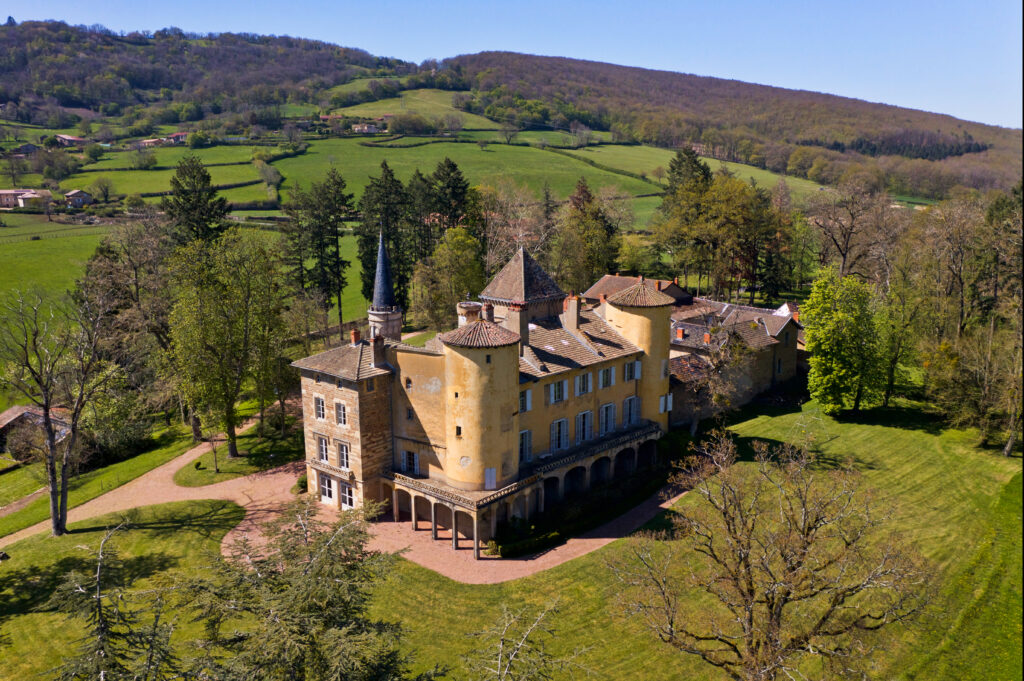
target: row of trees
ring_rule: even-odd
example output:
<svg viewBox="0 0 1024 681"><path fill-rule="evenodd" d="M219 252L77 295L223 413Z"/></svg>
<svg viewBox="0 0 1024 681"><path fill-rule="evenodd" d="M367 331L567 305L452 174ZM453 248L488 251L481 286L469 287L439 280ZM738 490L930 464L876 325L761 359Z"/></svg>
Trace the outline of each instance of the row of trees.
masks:
<svg viewBox="0 0 1024 681"><path fill-rule="evenodd" d="M802 312L811 359L810 389L826 409L833 412L848 406L858 409L864 400L880 398L887 406L899 383L907 381L909 372L920 373L930 399L954 425L978 427L983 440L1002 434L1005 453L1010 455L1021 427L1022 333L1022 200L1020 182L1011 192L986 195L966 191L923 212L899 209L851 184L827 193L811 206L811 222L817 226L834 266L819 277Z"/></svg>

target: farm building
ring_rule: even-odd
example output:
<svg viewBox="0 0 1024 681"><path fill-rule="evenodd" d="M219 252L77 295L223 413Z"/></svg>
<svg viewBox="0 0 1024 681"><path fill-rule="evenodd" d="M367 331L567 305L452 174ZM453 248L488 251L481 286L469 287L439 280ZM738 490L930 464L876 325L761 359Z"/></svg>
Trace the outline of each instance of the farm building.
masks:
<svg viewBox="0 0 1024 681"><path fill-rule="evenodd" d="M80 208L93 203L94 200L91 194L79 189L75 189L68 192L64 195L64 199L67 206L75 208Z"/></svg>

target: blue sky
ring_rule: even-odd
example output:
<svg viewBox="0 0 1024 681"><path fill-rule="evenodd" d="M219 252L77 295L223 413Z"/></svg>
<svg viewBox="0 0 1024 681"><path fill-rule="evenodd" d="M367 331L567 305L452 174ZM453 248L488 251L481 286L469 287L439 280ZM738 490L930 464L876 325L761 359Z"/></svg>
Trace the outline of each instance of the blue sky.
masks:
<svg viewBox="0 0 1024 681"><path fill-rule="evenodd" d="M98 3L67 0L48 0L34 4L19 3L14 19L59 19L74 24L100 23L114 30L156 29L173 25L192 32L229 31L289 35L319 39L413 61L487 50L505 50L586 59L727 78L791 88L813 90L954 115L960 118L1018 128L1022 126L1022 3L1002 0L980 3L929 1L854 2L728 1L675 2L650 0L573 2L519 0L515 2L394 0L347 2L249 0L245 2L182 0L163 4L133 0L102 0Z"/></svg>

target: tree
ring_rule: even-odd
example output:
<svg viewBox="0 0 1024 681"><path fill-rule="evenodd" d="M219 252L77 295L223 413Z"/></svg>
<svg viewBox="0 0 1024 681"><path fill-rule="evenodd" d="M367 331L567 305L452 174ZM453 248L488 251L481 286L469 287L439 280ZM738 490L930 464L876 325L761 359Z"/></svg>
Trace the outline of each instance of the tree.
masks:
<svg viewBox="0 0 1024 681"><path fill-rule="evenodd" d="M541 608L524 608L513 610L503 604L501 614L497 622L491 627L474 635L483 645L463 658L471 681L543 681L558 678L561 672L573 672L582 668L577 659L585 652L579 649L569 656L556 656L547 650L547 642L556 638L556 630L550 625L550 619L558 613L555 602Z"/></svg>
<svg viewBox="0 0 1024 681"><path fill-rule="evenodd" d="M273 324L266 316L282 313L278 304L282 280L280 261L267 244L256 235L246 234L235 228L213 242L195 241L178 250L174 258L174 304L170 318L173 366L182 391L191 405L217 415L227 434L229 457L238 456L236 430L238 420L236 405L245 382L252 374L257 336L264 328Z"/></svg>
<svg viewBox="0 0 1024 681"><path fill-rule="evenodd" d="M450 158L445 157L438 165L431 177L434 196L434 207L440 219L442 231L459 225L467 213L469 184L459 168Z"/></svg>
<svg viewBox="0 0 1024 681"><path fill-rule="evenodd" d="M511 144L519 134L520 130L519 126L512 120L509 120L502 123L500 127L500 131L507 144Z"/></svg>
<svg viewBox="0 0 1024 681"><path fill-rule="evenodd" d="M414 277L413 313L420 320L438 330L449 328L455 323L455 307L458 302L477 295L486 283L482 263L480 243L463 227L455 227L445 233L430 259L417 265Z"/></svg>
<svg viewBox="0 0 1024 681"><path fill-rule="evenodd" d="M372 299L379 235L382 231L391 261L396 298L402 309L408 309L409 295L409 285L412 269L412 260L409 256L410 248L406 232L409 197L401 181L397 178L384 160L381 165L381 175L370 180L358 205L363 219L356 231L358 256L361 264L362 296L368 300Z"/></svg>
<svg viewBox="0 0 1024 681"><path fill-rule="evenodd" d="M709 166L691 148L687 147L679 150L670 162L668 172L668 184L665 196L670 198L679 188L691 183L695 183L706 186L710 184L712 179L712 173Z"/></svg>
<svg viewBox="0 0 1024 681"><path fill-rule="evenodd" d="M157 159L156 155L153 151L144 149L139 149L131 156L131 167L137 170L147 170L151 169L157 165Z"/></svg>
<svg viewBox="0 0 1024 681"><path fill-rule="evenodd" d="M724 672L729 678L753 681L829 676L853 670L868 659L872 645L897 624L910 621L927 602L929 580L920 562L887 528L892 512L877 506L852 468L824 469L811 453L789 445L755 444L756 464L737 464L736 444L721 431L697 447L673 481L691 487L697 503L687 505L673 521L674 538L648 534L628 540L626 556L608 562L620 590L619 600L626 616L637 619L663 642Z"/></svg>
<svg viewBox="0 0 1024 681"><path fill-rule="evenodd" d="M131 609L124 566L111 542L116 533L126 527L124 522L105 533L95 554L95 569L89 573L74 571L64 575L62 582L51 596L48 606L74 619L85 620L86 632L76 653L65 658L58 669L56 678L62 681L87 681L93 679L147 681L161 681L181 678L179 662L169 642L173 627L163 621L163 600L159 597L152 600L153 612L149 613Z"/></svg>
<svg viewBox="0 0 1024 681"><path fill-rule="evenodd" d="M339 314L339 325L343 318L343 292L347 282L345 273L350 263L341 256L340 240L345 228L345 220L353 214L353 194L346 192L346 182L335 167L328 170L323 182L313 182L308 192L299 187L292 192L291 200L284 208L293 222L288 231L290 249L289 254L293 269L302 268L306 270L299 278L303 285L312 287L319 291L326 303L325 316L330 307L331 296L336 300Z"/></svg>
<svg viewBox="0 0 1024 681"><path fill-rule="evenodd" d="M98 161L103 157L105 150L103 146L94 143L87 145L83 151L84 155L89 162L94 163Z"/></svg>
<svg viewBox="0 0 1024 681"><path fill-rule="evenodd" d="M114 372L103 359L101 343L111 301L103 297L79 301L77 305L67 300L52 303L37 295L25 295L17 291L0 305L0 388L11 390L37 408L41 414L45 445L44 455L49 499L52 535L59 536L66 533L68 492L76 461L84 411Z"/></svg>
<svg viewBox="0 0 1024 681"><path fill-rule="evenodd" d="M28 165L24 159L11 154L5 160L4 170L6 175L10 177L12 186L17 186L20 179L28 170Z"/></svg>
<svg viewBox="0 0 1024 681"><path fill-rule="evenodd" d="M867 284L851 277L840 278L835 268L826 268L813 285L810 296L801 309L801 322L806 330L806 342L810 365L808 388L812 397L818 401L825 413L836 414L850 402L854 411L859 410L862 401L878 392L882 385L883 373L878 348L878 333L875 323L872 292Z"/></svg>
<svg viewBox="0 0 1024 681"><path fill-rule="evenodd" d="M180 244L186 244L197 239L211 242L225 230L224 220L229 210L226 199L220 197L211 183L211 177L199 158L195 156L186 156L179 163L175 174L171 179L171 195L162 199L161 208L167 215L173 226L175 239Z"/></svg>
<svg viewBox="0 0 1024 681"><path fill-rule="evenodd" d="M114 189L113 183L108 177L99 177L94 181L90 187L92 193L102 200L104 203L108 202Z"/></svg>
<svg viewBox="0 0 1024 681"><path fill-rule="evenodd" d="M604 274L615 271L616 256L618 252L618 239L614 227L591 192L585 180L581 178L574 192L569 198L569 203L562 211L550 240L547 256L549 270L563 288L573 291L583 291Z"/></svg>
<svg viewBox="0 0 1024 681"><path fill-rule="evenodd" d="M277 520L263 526L264 543L258 546L246 537L237 541L203 574L183 581L178 590L179 604L204 625L203 657L197 660L193 673L211 679L294 679L298 681L318 681L332 679L416 679L422 681L438 677L435 672L410 677L407 670L409 659L399 651L400 631L391 624L372 619L368 612L371 590L388 575L394 560L391 555L367 550L369 535L365 510L344 511L330 524L323 522L315 496L305 495L288 506Z"/></svg>
<svg viewBox="0 0 1024 681"><path fill-rule="evenodd" d="M544 219L544 205L538 207L536 198L526 187L507 181L501 181L494 187L480 187L481 211L484 217L483 234L485 273L493 274L503 267L521 246L535 258L545 248L555 222ZM552 219L555 210L552 206Z"/></svg>
<svg viewBox="0 0 1024 681"><path fill-rule="evenodd" d="M838 258L838 274L840 278L857 271L858 267L871 251L876 239L880 223L886 219L890 201L885 195L875 193L861 182L851 181L842 184L837 188L818 193L809 201L808 212L810 222L819 229L825 241L833 248Z"/></svg>

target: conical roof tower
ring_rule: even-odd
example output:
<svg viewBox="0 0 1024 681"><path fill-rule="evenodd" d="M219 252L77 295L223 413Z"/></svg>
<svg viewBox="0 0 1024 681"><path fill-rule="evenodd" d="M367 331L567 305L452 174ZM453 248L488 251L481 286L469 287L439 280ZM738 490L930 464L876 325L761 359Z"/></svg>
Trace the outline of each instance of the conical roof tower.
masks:
<svg viewBox="0 0 1024 681"><path fill-rule="evenodd" d="M402 316L402 309L398 306L394 293L390 261L381 230L379 239L376 270L374 284L373 297L368 310L368 316L371 338L379 336L396 340L401 340Z"/></svg>

